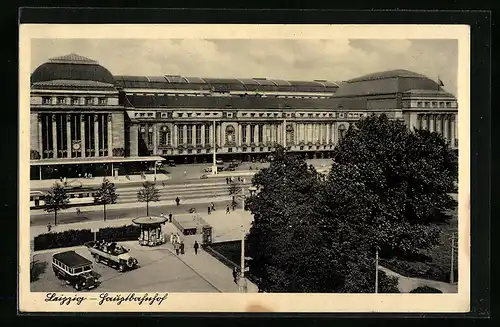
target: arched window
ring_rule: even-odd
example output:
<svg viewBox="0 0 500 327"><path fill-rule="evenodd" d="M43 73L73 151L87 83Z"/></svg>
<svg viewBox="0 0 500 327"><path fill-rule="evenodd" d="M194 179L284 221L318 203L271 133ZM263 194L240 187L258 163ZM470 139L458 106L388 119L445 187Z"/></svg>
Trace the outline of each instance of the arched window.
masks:
<svg viewBox="0 0 500 327"><path fill-rule="evenodd" d="M168 126L162 126L160 129L160 146L170 146L171 144L171 134L170 130Z"/></svg>
<svg viewBox="0 0 500 327"><path fill-rule="evenodd" d="M226 127L226 143L234 143L235 141L235 130L233 126L231 125L230 125Z"/></svg>
<svg viewBox="0 0 500 327"><path fill-rule="evenodd" d="M345 136L346 131L346 127L344 125L340 125L338 129L339 139L340 140L342 140Z"/></svg>
<svg viewBox="0 0 500 327"><path fill-rule="evenodd" d="M286 142L289 146L290 145L294 144L294 130L292 125L290 123L286 128Z"/></svg>

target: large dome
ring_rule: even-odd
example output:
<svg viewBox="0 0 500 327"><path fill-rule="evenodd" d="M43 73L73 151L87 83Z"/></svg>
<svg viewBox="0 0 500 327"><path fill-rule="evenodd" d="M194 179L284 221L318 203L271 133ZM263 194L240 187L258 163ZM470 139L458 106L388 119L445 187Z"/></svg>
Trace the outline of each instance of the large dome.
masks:
<svg viewBox="0 0 500 327"><path fill-rule="evenodd" d="M92 81L110 84L114 84L114 79L112 74L105 68L101 66L98 62L82 56L72 53L72 54L50 59L49 61L37 67L31 76L31 83L59 80L79 80Z"/></svg>
<svg viewBox="0 0 500 327"><path fill-rule="evenodd" d="M381 94L391 94L408 92L413 90L432 91L447 94L437 83L424 75L406 70L391 70L367 75L349 80L341 85L336 93L336 96L361 96Z"/></svg>

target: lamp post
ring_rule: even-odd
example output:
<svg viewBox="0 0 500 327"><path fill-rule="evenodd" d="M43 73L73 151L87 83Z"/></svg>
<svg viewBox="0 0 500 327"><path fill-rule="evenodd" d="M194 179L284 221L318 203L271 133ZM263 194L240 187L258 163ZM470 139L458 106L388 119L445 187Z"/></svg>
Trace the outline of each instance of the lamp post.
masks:
<svg viewBox="0 0 500 327"><path fill-rule="evenodd" d="M458 249L458 247L455 242L455 241L457 238L457 233L453 233L451 237L451 256L450 275L450 283L453 284L454 284L454 265L455 253L455 249Z"/></svg>
<svg viewBox="0 0 500 327"><path fill-rule="evenodd" d="M212 174L215 175L217 174L216 153L217 148L216 147L216 122L214 119L213 124L213 136L212 140L213 146L213 161L212 170Z"/></svg>
<svg viewBox="0 0 500 327"><path fill-rule="evenodd" d="M242 233L241 244L241 261L239 285L239 289L240 293L247 293L247 284L245 276L245 230L242 224L241 229Z"/></svg>
<svg viewBox="0 0 500 327"><path fill-rule="evenodd" d="M376 251L375 268L375 293L378 293L378 272L379 250L377 246Z"/></svg>

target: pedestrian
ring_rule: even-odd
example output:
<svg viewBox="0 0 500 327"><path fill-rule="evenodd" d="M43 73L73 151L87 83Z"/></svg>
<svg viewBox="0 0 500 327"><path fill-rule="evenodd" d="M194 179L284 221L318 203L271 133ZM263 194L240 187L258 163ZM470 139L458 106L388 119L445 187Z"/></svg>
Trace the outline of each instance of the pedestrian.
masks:
<svg viewBox="0 0 500 327"><path fill-rule="evenodd" d="M175 202L176 200L177 207L179 205L180 201L179 197L176 197Z"/></svg>
<svg viewBox="0 0 500 327"><path fill-rule="evenodd" d="M226 210L226 214L230 214L230 210L229 205L227 205Z"/></svg>
<svg viewBox="0 0 500 327"><path fill-rule="evenodd" d="M81 173L78 173L78 177L80 180L81 176Z"/></svg>
<svg viewBox="0 0 500 327"><path fill-rule="evenodd" d="M244 177L242 181L243 183L244 185L245 183L245 179Z"/></svg>
<svg viewBox="0 0 500 327"><path fill-rule="evenodd" d="M212 214L211 213L211 208L209 205L207 208L208 215Z"/></svg>
<svg viewBox="0 0 500 327"><path fill-rule="evenodd" d="M229 184L229 180L227 176L226 179L226 184Z"/></svg>
<svg viewBox="0 0 500 327"><path fill-rule="evenodd" d="M215 211L215 206L213 202L211 202L211 210L212 212Z"/></svg>
<svg viewBox="0 0 500 327"><path fill-rule="evenodd" d="M165 185L165 182L163 180L162 182L162 186L164 189Z"/></svg>
<svg viewBox="0 0 500 327"><path fill-rule="evenodd" d="M50 221L47 225L48 232L50 233L52 228Z"/></svg>
<svg viewBox="0 0 500 327"><path fill-rule="evenodd" d="M170 234L170 243L173 244L174 240L174 236L172 231Z"/></svg>
<svg viewBox="0 0 500 327"><path fill-rule="evenodd" d="M169 213L169 222L172 223L172 215L173 214Z"/></svg>
<svg viewBox="0 0 500 327"><path fill-rule="evenodd" d="M180 252L181 254L185 254L185 249L184 242L182 241L180 241Z"/></svg>
<svg viewBox="0 0 500 327"><path fill-rule="evenodd" d="M187 173L186 169L184 172L184 176L186 177Z"/></svg>
<svg viewBox="0 0 500 327"><path fill-rule="evenodd" d="M236 204L233 200L232 207L232 211L235 211L235 208Z"/></svg>
<svg viewBox="0 0 500 327"><path fill-rule="evenodd" d="M180 247L178 243L175 243L174 246L176 254L177 255L179 255L180 249Z"/></svg>
<svg viewBox="0 0 500 327"><path fill-rule="evenodd" d="M163 213L160 213L160 217L162 218L166 218L165 217Z"/></svg>
<svg viewBox="0 0 500 327"><path fill-rule="evenodd" d="M194 246L195 255L197 255L198 251L199 245L197 241L195 241Z"/></svg>
<svg viewBox="0 0 500 327"><path fill-rule="evenodd" d="M237 284L238 278L238 269L239 268L235 267L233 269L232 275L233 273L233 279L236 284Z"/></svg>

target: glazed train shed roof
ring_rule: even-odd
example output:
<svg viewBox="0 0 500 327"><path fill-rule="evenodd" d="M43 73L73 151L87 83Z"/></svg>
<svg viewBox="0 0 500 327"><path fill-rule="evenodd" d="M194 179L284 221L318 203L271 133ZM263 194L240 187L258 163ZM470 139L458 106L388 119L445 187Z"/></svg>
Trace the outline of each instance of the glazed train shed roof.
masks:
<svg viewBox="0 0 500 327"><path fill-rule="evenodd" d="M150 76L131 76L117 75L115 78L117 87L122 88L165 89L207 90L218 91L259 91L276 92L280 91L285 92L326 92L331 93L335 92L338 87L337 83L324 80L318 81L289 81L277 79L255 78L214 78L186 77L178 75Z"/></svg>

